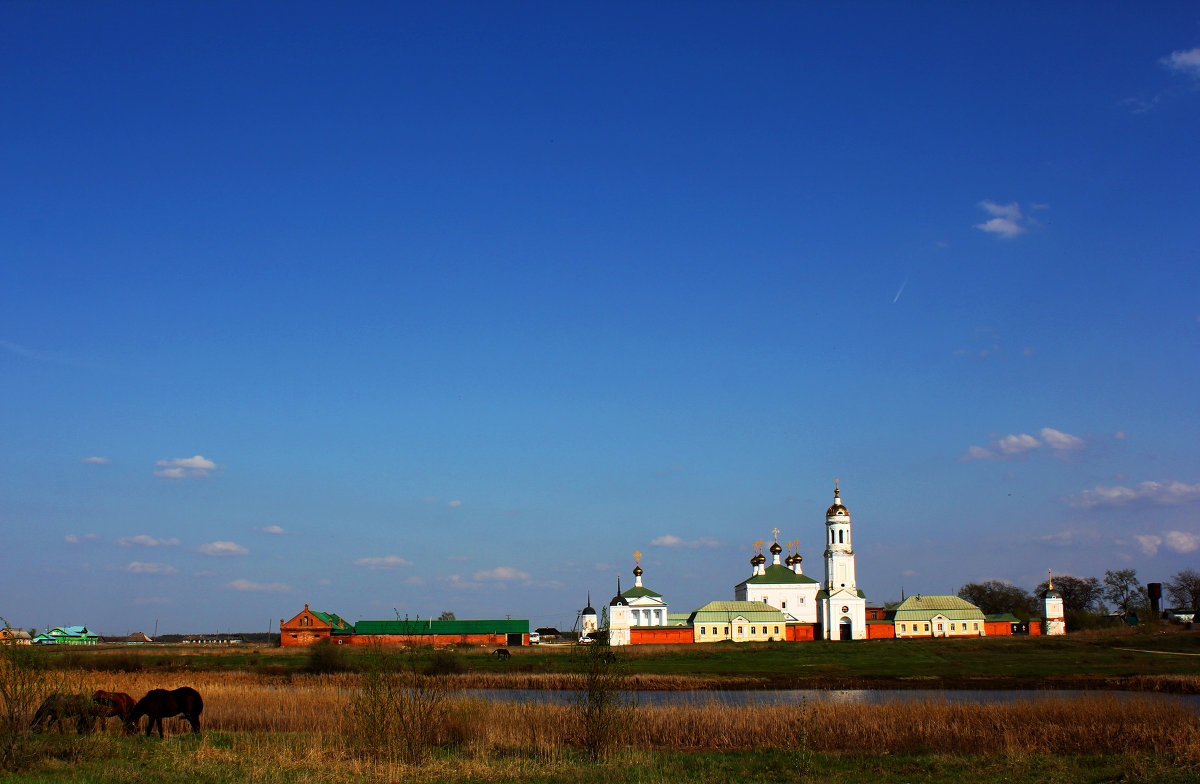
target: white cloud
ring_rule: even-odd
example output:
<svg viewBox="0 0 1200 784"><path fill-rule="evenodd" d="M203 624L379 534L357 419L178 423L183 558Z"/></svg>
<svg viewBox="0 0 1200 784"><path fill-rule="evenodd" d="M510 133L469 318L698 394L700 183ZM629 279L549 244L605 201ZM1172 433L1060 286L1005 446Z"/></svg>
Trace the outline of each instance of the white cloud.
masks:
<svg viewBox="0 0 1200 784"><path fill-rule="evenodd" d="M1176 481L1165 482L1145 481L1135 487L1099 485L1064 499L1073 507L1088 508L1099 506L1122 506L1135 501L1167 506L1186 504L1200 500L1200 483L1191 485Z"/></svg>
<svg viewBox="0 0 1200 784"><path fill-rule="evenodd" d="M695 540L685 540L680 537L668 534L658 537L650 542L651 546L656 546L672 548L713 548L721 546L719 542L710 538L699 538Z"/></svg>
<svg viewBox="0 0 1200 784"><path fill-rule="evenodd" d="M975 460L996 460L1017 459L1045 445L1055 451L1059 457L1066 457L1068 453L1075 452L1086 446L1086 441L1076 436L1045 426L1038 432L1042 440L1028 434L1012 434L1003 436L991 442L990 447L971 446L959 459L960 463Z"/></svg>
<svg viewBox="0 0 1200 784"><path fill-rule="evenodd" d="M1018 435L1008 435L1003 437L996 442L996 447L1001 454L1012 456L1019 455L1041 446L1041 442L1031 435L1025 434Z"/></svg>
<svg viewBox="0 0 1200 784"><path fill-rule="evenodd" d="M217 541L201 545L197 551L205 555L220 556L247 555L249 551L245 548L233 542L225 541Z"/></svg>
<svg viewBox="0 0 1200 784"><path fill-rule="evenodd" d="M120 538L114 541L116 545L124 547L141 546L147 547L164 546L174 546L179 544L179 540L175 538L167 539L159 539L146 535L137 535L139 536Z"/></svg>
<svg viewBox="0 0 1200 784"><path fill-rule="evenodd" d="M1180 553L1188 553L1193 552L1200 548L1200 535L1179 531L1168 531L1164 533L1164 542L1168 548Z"/></svg>
<svg viewBox="0 0 1200 784"><path fill-rule="evenodd" d="M1046 445L1055 450L1067 450L1072 451L1081 449L1087 444L1083 439L1046 426L1039 433Z"/></svg>
<svg viewBox="0 0 1200 784"><path fill-rule="evenodd" d="M1189 50L1174 52L1160 61L1168 68L1190 77L1200 79L1200 47Z"/></svg>
<svg viewBox="0 0 1200 784"><path fill-rule="evenodd" d="M139 574L171 574L177 571L175 567L166 564L145 562L130 562L127 566L123 567L123 571Z"/></svg>
<svg viewBox="0 0 1200 784"><path fill-rule="evenodd" d="M291 592L292 588L288 585L281 583L258 583L243 579L237 579L228 583L227 587L239 591L267 592L276 593L284 593Z"/></svg>
<svg viewBox="0 0 1200 784"><path fill-rule="evenodd" d="M987 200L983 200L978 205L993 217L987 221L974 226L985 232L997 235L1004 238L1011 238L1025 232L1031 220L1024 216L1018 203L1000 204ZM1045 205L1038 205L1038 209L1045 209Z"/></svg>
<svg viewBox="0 0 1200 784"><path fill-rule="evenodd" d="M525 581L531 579L529 574L507 566L501 566L491 570L476 572L473 576L473 580L503 581L516 580Z"/></svg>
<svg viewBox="0 0 1200 784"><path fill-rule="evenodd" d="M160 468L154 471L155 476L177 479L188 478L198 478L207 476L209 472L218 468L214 462L199 455L188 458L178 458L167 460L160 460L155 463Z"/></svg>
<svg viewBox="0 0 1200 784"><path fill-rule="evenodd" d="M78 535L73 533L69 533L64 536L64 542L75 544L80 543L86 540L94 540L98 538L98 534L91 533L83 535Z"/></svg>
<svg viewBox="0 0 1200 784"><path fill-rule="evenodd" d="M81 462L87 464L102 465L110 463L110 459L106 457L95 456L84 458Z"/></svg>
<svg viewBox="0 0 1200 784"><path fill-rule="evenodd" d="M462 505L461 500L453 500L448 502L447 501L447 505L451 507L458 507Z"/></svg>
<svg viewBox="0 0 1200 784"><path fill-rule="evenodd" d="M260 528L260 530L265 533L279 535L286 534L285 529L278 525L271 525Z"/></svg>
<svg viewBox="0 0 1200 784"><path fill-rule="evenodd" d="M413 566L412 562L395 555L389 555L381 557L368 557L359 559L353 562L356 566L365 566L371 569L384 569L393 568L401 566Z"/></svg>
<svg viewBox="0 0 1200 784"><path fill-rule="evenodd" d="M1140 548L1145 555L1154 556L1163 541L1161 537L1154 535L1137 535L1133 538L1139 543Z"/></svg>
<svg viewBox="0 0 1200 784"><path fill-rule="evenodd" d="M1005 238L1009 238L1017 236L1025 231L1023 227L1011 220L1006 218L995 218L974 226L986 232L996 234Z"/></svg>

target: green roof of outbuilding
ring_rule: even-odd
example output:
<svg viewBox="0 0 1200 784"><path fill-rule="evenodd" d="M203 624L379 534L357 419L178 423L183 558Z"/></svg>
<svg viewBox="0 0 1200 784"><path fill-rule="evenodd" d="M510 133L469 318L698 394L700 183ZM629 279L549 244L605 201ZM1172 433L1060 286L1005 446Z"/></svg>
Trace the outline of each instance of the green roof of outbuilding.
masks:
<svg viewBox="0 0 1200 784"><path fill-rule="evenodd" d="M1019 623L1023 622L1021 620L1011 613L1003 613L989 614L985 616L985 620L989 622L998 622Z"/></svg>
<svg viewBox="0 0 1200 784"><path fill-rule="evenodd" d="M753 576L742 581L738 586L750 584L811 584L818 582L814 579L803 574L798 574L787 567L776 563L766 567L764 574Z"/></svg>
<svg viewBox="0 0 1200 784"><path fill-rule="evenodd" d="M649 597L662 598L660 594L642 586L634 586L620 594L627 599Z"/></svg>
<svg viewBox="0 0 1200 784"><path fill-rule="evenodd" d="M330 624L331 628L331 634L351 634L355 633L355 626L334 613L328 613L311 610L309 611L323 621Z"/></svg>
<svg viewBox="0 0 1200 784"><path fill-rule="evenodd" d="M939 614L950 620L985 620L983 613L977 606L957 596L939 595L932 596L919 595L909 597L897 607L894 618L894 622L913 621L926 621Z"/></svg>
<svg viewBox="0 0 1200 784"><path fill-rule="evenodd" d="M743 601L713 601L699 608L690 615L689 620L691 625L703 623L721 623L728 622L738 616L744 617L748 622L785 623L782 611L761 602Z"/></svg>
<svg viewBox="0 0 1200 784"><path fill-rule="evenodd" d="M354 624L358 635L444 635L529 633L529 620L517 620L497 619L495 620L466 620L444 621L431 620L387 621L374 621L362 620Z"/></svg>

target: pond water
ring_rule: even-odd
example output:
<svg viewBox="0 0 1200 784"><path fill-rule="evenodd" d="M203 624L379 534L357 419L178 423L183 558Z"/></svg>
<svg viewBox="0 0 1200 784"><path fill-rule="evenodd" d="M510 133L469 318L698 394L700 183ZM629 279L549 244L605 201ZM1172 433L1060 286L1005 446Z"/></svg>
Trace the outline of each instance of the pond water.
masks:
<svg viewBox="0 0 1200 784"><path fill-rule="evenodd" d="M691 705L713 703L732 705L792 705L807 702L846 704L874 704L931 701L981 703L1006 703L1025 700L1055 700L1102 696L1112 696L1121 699L1151 698L1179 702L1200 713L1200 695L1185 695L1107 690L1047 690L1025 689L1001 690L946 690L924 689L887 690L877 689L852 689L834 690L797 689L751 691L729 690L703 691L628 691L621 694L640 705ZM564 690L479 689L465 691L463 695L498 701L568 704L578 699L579 692Z"/></svg>

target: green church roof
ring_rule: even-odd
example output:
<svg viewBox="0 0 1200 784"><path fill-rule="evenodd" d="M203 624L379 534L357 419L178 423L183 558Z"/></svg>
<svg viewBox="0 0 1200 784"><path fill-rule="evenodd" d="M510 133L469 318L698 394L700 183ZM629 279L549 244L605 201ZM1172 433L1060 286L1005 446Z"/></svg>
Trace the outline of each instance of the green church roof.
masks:
<svg viewBox="0 0 1200 784"><path fill-rule="evenodd" d="M805 575L796 573L786 566L773 564L766 568L764 574L750 577L738 584L737 586L765 584L813 584L819 581Z"/></svg>
<svg viewBox="0 0 1200 784"><path fill-rule="evenodd" d="M629 599L648 597L661 598L662 595L642 586L634 586L625 591L621 594L624 598Z"/></svg>

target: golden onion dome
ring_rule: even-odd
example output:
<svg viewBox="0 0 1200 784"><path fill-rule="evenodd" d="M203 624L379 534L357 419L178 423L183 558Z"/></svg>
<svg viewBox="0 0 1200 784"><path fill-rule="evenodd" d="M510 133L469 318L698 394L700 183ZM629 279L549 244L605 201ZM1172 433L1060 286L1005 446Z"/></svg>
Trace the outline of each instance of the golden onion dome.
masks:
<svg viewBox="0 0 1200 784"><path fill-rule="evenodd" d="M771 545L770 550L771 553L776 555L781 553L783 548L776 542Z"/></svg>
<svg viewBox="0 0 1200 784"><path fill-rule="evenodd" d="M848 511L846 507L840 503L835 503L827 509L826 516L844 515L848 515Z"/></svg>
<svg viewBox="0 0 1200 784"><path fill-rule="evenodd" d="M634 567L633 574L640 577L644 573L640 565Z"/></svg>

